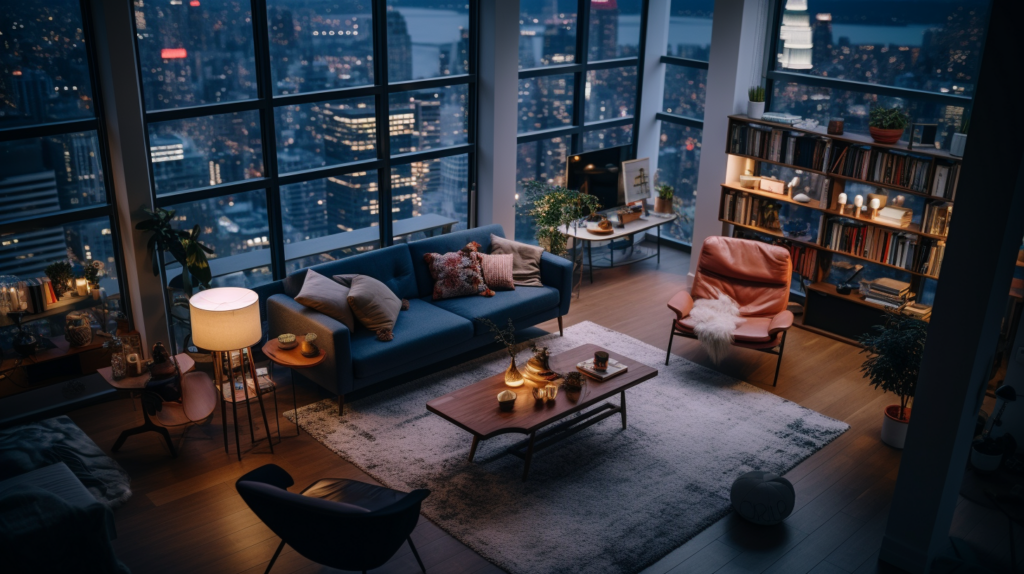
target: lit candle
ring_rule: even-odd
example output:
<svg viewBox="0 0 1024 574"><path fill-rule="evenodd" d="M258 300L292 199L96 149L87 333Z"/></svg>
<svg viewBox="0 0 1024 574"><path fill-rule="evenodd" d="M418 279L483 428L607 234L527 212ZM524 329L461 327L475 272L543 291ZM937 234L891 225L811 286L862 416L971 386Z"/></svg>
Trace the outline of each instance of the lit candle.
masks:
<svg viewBox="0 0 1024 574"><path fill-rule="evenodd" d="M88 294L88 281L84 278L77 278L75 281L76 290L78 295L83 297Z"/></svg>
<svg viewBox="0 0 1024 574"><path fill-rule="evenodd" d="M19 295L19 291L16 287L12 287L9 289L10 293L10 302L12 310L21 310L21 303Z"/></svg>

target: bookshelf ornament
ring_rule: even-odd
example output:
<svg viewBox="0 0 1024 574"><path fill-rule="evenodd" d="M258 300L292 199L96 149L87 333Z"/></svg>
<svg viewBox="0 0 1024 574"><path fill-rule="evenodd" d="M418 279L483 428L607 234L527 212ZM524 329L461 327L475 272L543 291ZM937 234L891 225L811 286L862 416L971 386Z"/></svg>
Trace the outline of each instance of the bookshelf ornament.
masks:
<svg viewBox="0 0 1024 574"><path fill-rule="evenodd" d="M837 202L839 206L840 215L844 215L847 203L848 197L845 193L840 193L838 196Z"/></svg>
<svg viewBox="0 0 1024 574"><path fill-rule="evenodd" d="M854 198L854 215L856 218L860 218L864 200L862 195L856 195Z"/></svg>
<svg viewBox="0 0 1024 574"><path fill-rule="evenodd" d="M874 219L877 217L880 206L880 200L876 198L872 198L869 204L870 214L870 218Z"/></svg>

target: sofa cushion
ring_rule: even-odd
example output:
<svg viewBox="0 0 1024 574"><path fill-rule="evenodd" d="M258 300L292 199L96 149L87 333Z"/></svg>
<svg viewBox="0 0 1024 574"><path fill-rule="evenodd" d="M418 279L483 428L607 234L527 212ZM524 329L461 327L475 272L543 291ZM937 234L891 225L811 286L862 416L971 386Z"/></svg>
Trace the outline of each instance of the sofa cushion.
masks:
<svg viewBox="0 0 1024 574"><path fill-rule="evenodd" d="M544 250L539 247L492 235L490 254L513 254L513 281L515 285L528 286L542 286L540 264Z"/></svg>
<svg viewBox="0 0 1024 574"><path fill-rule="evenodd" d="M341 284L312 270L308 270L305 276L303 285L299 293L294 297L295 301L307 307L318 311L340 322L351 330L355 330L355 318L348 302L350 287Z"/></svg>
<svg viewBox="0 0 1024 574"><path fill-rule="evenodd" d="M375 333L379 340L386 342L391 340L393 329L403 305L402 300L393 293L386 285L370 276L362 275L336 275L332 278L341 285L350 288L347 299L352 312L362 326Z"/></svg>
<svg viewBox="0 0 1024 574"><path fill-rule="evenodd" d="M399 298L417 298L417 284L408 246L403 244L375 250L331 262L309 267L326 277L348 274L368 275L387 285ZM301 269L290 275L284 281L284 293L293 298L300 292L307 269Z"/></svg>
<svg viewBox="0 0 1024 574"><path fill-rule="evenodd" d="M486 254L480 253L478 256L480 260L482 273L488 288L498 291L511 290L515 289L513 274L514 255L510 254Z"/></svg>
<svg viewBox="0 0 1024 574"><path fill-rule="evenodd" d="M472 229L446 234L409 243L408 247L415 270L415 279L417 294L412 296L400 295L405 298L417 297L422 298L430 298L433 292L434 282L423 256L428 253L446 253L462 250L469 242L476 241L480 246L477 250L482 253L488 253L491 247L490 242L491 233L502 237L504 233L500 225L489 225Z"/></svg>
<svg viewBox="0 0 1024 574"><path fill-rule="evenodd" d="M514 321L532 316L549 309L553 309L559 306L559 291L551 287L543 286L541 287L519 287L512 291L497 292L492 298L473 297L454 299L432 302L438 307L471 321L476 335L487 333L489 328L474 319L485 318L500 326L505 326L510 318Z"/></svg>
<svg viewBox="0 0 1024 574"><path fill-rule="evenodd" d="M355 378L364 378L392 368L397 365L414 361L469 340L474 336L473 325L469 320L441 309L426 300L410 299L408 310L402 312L394 328L394 340L387 342L378 341L374 333L360 329L351 334L351 358ZM474 296L473 300L482 299Z"/></svg>
<svg viewBox="0 0 1024 574"><path fill-rule="evenodd" d="M477 251L479 244L471 242L461 250L444 254L436 253L426 253L423 258L434 281L432 297L435 301L445 299L475 295L490 297L494 294L485 283L482 272L480 255Z"/></svg>

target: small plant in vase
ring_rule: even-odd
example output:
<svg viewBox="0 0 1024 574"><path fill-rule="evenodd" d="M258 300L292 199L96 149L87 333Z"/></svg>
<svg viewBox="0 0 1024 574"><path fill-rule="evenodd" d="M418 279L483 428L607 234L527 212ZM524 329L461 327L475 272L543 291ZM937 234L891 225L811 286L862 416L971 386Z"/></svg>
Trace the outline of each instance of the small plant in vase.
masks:
<svg viewBox="0 0 1024 574"><path fill-rule="evenodd" d="M970 113L965 111L962 117L956 133L953 134L950 149L950 155L962 158L966 144L967 132L969 128L970 117Z"/></svg>
<svg viewBox="0 0 1024 574"><path fill-rule="evenodd" d="M885 407L882 431L882 441L896 448L903 448L912 409L910 405L915 393L928 328L924 322L904 315L898 310L887 311L884 324L873 326L875 333L862 336L859 341L865 347L861 352L869 355L862 365L862 372L876 388L880 388L885 392L892 392L899 397L900 403Z"/></svg>
<svg viewBox="0 0 1024 574"><path fill-rule="evenodd" d="M510 358L510 363L504 374L505 384L510 387L521 387L524 383L524 378L518 369L516 362L517 355L525 346L525 344L517 344L515 336L516 329L511 318L508 319L507 327L502 328L489 319L485 318L478 318L475 320L488 327L493 334L496 342L504 346Z"/></svg>
<svg viewBox="0 0 1024 574"><path fill-rule="evenodd" d="M655 198L654 213L669 214L673 213L673 203L674 191L673 187L667 184L661 183L654 188L658 196Z"/></svg>
<svg viewBox="0 0 1024 574"><path fill-rule="evenodd" d="M875 142L883 144L894 144L899 141L909 123L909 117L902 108L896 107L891 108L875 107L870 110L869 129L870 135Z"/></svg>
<svg viewBox="0 0 1024 574"><path fill-rule="evenodd" d="M752 119L756 120L760 120L763 116L765 105L765 90L763 86L758 85L751 87L748 91L748 103L747 116Z"/></svg>

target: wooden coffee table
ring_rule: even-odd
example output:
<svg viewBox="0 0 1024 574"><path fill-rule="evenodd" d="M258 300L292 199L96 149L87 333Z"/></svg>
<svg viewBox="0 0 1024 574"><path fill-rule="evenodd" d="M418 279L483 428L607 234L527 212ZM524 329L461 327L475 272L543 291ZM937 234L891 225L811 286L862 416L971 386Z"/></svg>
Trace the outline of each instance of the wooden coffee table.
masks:
<svg viewBox="0 0 1024 574"><path fill-rule="evenodd" d="M529 434L529 439L510 448L507 452L524 459L523 482L527 479L532 458L534 454L614 414L621 414L623 430L627 424L626 401L625 390L657 376L658 370L611 351L607 351L612 358L628 365L628 372L604 382L588 379L585 391L577 402L572 402L562 388L557 395L556 400L537 402L532 395L532 385L528 382L518 388L507 387L504 383L504 374L500 373L461 389L427 402L427 410L440 416L472 434L473 438L469 456L472 461L480 441L505 433ZM576 364L593 356L595 351L606 350L596 345L587 344L550 357L551 370L562 373L576 370ZM515 405L511 412L500 411L496 395L506 388L518 394ZM619 405L605 402L573 419L541 431L556 422L595 405L618 393L620 397Z"/></svg>

